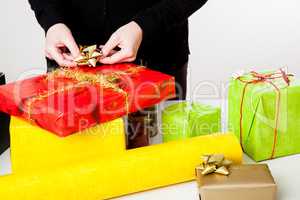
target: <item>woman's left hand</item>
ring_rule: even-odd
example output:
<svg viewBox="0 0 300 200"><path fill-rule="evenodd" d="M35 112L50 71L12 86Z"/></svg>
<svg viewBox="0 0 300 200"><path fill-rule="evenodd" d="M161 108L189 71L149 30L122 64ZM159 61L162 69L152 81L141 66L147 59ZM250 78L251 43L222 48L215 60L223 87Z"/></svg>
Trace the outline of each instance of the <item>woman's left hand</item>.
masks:
<svg viewBox="0 0 300 200"><path fill-rule="evenodd" d="M135 60L137 55L138 50L142 41L143 36L143 32L139 25L135 22L133 21L119 28L116 32L112 34L110 38L107 42L102 48L103 56L101 60L100 58L100 62L104 64L112 64L124 62L131 62ZM117 47L121 49L115 52L113 50Z"/></svg>

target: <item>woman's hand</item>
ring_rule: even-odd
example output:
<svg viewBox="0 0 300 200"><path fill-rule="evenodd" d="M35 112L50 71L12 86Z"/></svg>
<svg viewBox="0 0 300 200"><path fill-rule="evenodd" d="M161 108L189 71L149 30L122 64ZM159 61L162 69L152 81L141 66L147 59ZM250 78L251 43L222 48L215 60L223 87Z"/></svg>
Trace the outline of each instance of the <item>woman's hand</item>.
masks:
<svg viewBox="0 0 300 200"><path fill-rule="evenodd" d="M114 33L112 35L102 49L103 54L103 58L99 60L101 63L106 64L111 64L125 62L131 62L135 60L137 55L138 50L142 41L143 33L142 29L140 27L137 23L133 21L121 27ZM113 50L117 47L121 48L119 49L121 50L114 52Z"/></svg>
<svg viewBox="0 0 300 200"><path fill-rule="evenodd" d="M80 55L80 52L78 47L75 41L69 28L64 24L58 23L60 24L56 24L49 28L46 35L46 47L45 51L48 58L54 60L61 66L71 67L76 66L74 59ZM65 50L68 49L68 51Z"/></svg>

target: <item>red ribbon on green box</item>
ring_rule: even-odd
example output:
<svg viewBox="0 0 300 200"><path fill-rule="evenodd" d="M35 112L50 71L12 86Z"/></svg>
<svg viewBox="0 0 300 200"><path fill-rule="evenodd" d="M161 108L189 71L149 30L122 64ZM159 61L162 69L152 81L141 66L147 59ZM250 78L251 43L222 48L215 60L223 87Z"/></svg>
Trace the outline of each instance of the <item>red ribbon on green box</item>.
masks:
<svg viewBox="0 0 300 200"><path fill-rule="evenodd" d="M297 110L297 100L300 95L300 83L296 80L290 78L294 75L288 74L282 68L278 71L260 73L253 71L233 79L230 84L229 95L229 129L233 131L239 139L244 151L255 160L259 161L293 154L300 153L300 148L297 143L300 137L295 131L299 128L298 121L300 114Z"/></svg>

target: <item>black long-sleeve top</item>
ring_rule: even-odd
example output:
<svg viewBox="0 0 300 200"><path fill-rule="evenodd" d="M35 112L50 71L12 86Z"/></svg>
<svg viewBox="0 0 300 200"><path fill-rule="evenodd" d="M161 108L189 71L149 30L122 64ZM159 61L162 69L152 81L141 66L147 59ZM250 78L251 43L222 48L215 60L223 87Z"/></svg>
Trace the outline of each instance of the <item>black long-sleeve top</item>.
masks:
<svg viewBox="0 0 300 200"><path fill-rule="evenodd" d="M83 45L100 44L104 44L113 32L130 21L134 21L139 24L143 31L143 40L137 58L149 61L155 65L169 67L178 67L187 62L189 53L188 36L188 17L205 4L207 0L29 0L31 7L34 11L37 19L41 26L46 31L53 25L57 23L64 23L70 28L77 43Z"/></svg>

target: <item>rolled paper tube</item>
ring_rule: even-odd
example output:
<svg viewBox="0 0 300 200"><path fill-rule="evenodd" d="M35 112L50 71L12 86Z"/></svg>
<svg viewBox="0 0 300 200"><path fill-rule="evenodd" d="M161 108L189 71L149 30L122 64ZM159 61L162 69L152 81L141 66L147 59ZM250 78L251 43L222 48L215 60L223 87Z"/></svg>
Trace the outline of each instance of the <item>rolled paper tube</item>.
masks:
<svg viewBox="0 0 300 200"><path fill-rule="evenodd" d="M180 103L173 104L169 106L163 111L162 116L162 121L163 141L166 142L181 139L203 135L220 132L221 127L221 123L220 119L221 119L220 109L208 105L204 105L197 103L180 102Z"/></svg>
<svg viewBox="0 0 300 200"><path fill-rule="evenodd" d="M33 171L29 173L25 173L16 174L0 177L0 199L41 199L41 198L61 200L70 199L85 199L94 200L111 198L123 195L188 181L195 179L195 168L199 163L199 159L203 154L220 153L224 154L228 158L237 164L242 162L242 151L238 141L232 134L224 134L219 135L200 136L194 138L145 147L125 151L121 154L104 158L96 157L76 163L68 163L60 167Z"/></svg>
<svg viewBox="0 0 300 200"><path fill-rule="evenodd" d="M18 173L21 171L34 170L42 168L47 168L49 169L55 166L61 166L66 163L79 161L86 158L95 156L100 158L106 155L113 155L125 151L125 142L124 125L122 119L117 119L113 121L101 124L65 138L60 138L53 134L39 127L32 125L26 121L12 116L10 127L11 133L11 153L12 169L14 173Z"/></svg>

